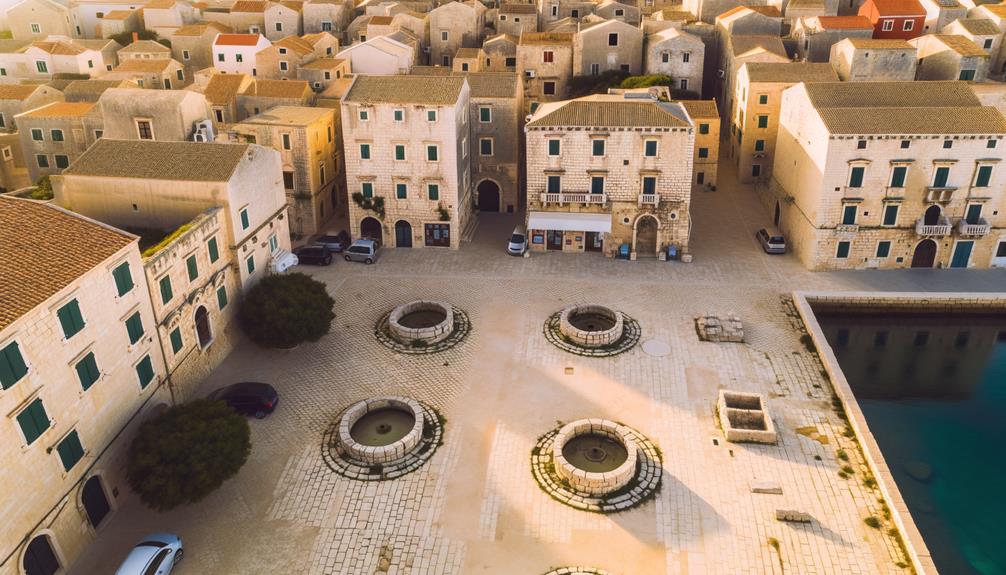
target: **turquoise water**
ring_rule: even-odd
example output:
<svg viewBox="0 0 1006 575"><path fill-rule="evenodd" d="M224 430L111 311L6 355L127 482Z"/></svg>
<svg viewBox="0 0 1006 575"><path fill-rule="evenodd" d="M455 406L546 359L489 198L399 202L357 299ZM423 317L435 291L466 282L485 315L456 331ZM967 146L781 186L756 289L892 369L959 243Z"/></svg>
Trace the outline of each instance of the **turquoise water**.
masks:
<svg viewBox="0 0 1006 575"><path fill-rule="evenodd" d="M953 575L1006 575L1006 370L1006 317L979 317L895 316L891 317L822 315L818 318L887 461L900 490L941 574Z"/></svg>

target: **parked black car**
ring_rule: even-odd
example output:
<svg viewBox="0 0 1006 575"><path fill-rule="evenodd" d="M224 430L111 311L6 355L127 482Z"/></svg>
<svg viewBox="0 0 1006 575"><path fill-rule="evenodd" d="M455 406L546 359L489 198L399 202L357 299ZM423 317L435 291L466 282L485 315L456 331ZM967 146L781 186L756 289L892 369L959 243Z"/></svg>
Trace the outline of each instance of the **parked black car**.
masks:
<svg viewBox="0 0 1006 575"><path fill-rule="evenodd" d="M233 410L246 415L251 415L260 419L273 412L278 402L278 393L270 384L255 382L241 382L215 390L208 395L208 399L225 401Z"/></svg>
<svg viewBox="0 0 1006 575"><path fill-rule="evenodd" d="M309 265L318 265L327 266L332 263L332 256L330 250L321 245L314 245L312 246L303 246L295 249L294 252L298 257L299 263Z"/></svg>
<svg viewBox="0 0 1006 575"><path fill-rule="evenodd" d="M325 246L330 252L337 253L341 253L351 242L349 234L344 230L334 235L328 234L320 236L314 240L313 244L317 246Z"/></svg>

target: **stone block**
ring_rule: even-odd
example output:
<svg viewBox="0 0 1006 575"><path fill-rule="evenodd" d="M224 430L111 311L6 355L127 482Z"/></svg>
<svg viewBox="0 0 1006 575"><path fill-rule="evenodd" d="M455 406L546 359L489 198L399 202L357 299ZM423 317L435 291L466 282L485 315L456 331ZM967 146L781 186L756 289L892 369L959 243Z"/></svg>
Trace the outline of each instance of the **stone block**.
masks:
<svg viewBox="0 0 1006 575"><path fill-rule="evenodd" d="M779 521L805 523L810 523L812 520L812 516L805 512L788 509L778 509L775 511L776 519Z"/></svg>

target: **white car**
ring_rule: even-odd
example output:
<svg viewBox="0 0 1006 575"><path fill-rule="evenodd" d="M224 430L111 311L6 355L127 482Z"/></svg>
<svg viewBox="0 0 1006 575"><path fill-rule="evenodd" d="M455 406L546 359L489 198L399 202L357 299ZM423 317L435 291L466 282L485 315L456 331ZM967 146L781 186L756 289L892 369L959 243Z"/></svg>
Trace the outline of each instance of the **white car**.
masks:
<svg viewBox="0 0 1006 575"><path fill-rule="evenodd" d="M184 553L181 539L177 535L160 533L147 536L136 545L118 569L114 575L167 575L182 558Z"/></svg>
<svg viewBox="0 0 1006 575"><path fill-rule="evenodd" d="M520 256L524 254L527 250L527 236L525 228L523 225L517 225L514 229L508 243L507 250L508 254Z"/></svg>

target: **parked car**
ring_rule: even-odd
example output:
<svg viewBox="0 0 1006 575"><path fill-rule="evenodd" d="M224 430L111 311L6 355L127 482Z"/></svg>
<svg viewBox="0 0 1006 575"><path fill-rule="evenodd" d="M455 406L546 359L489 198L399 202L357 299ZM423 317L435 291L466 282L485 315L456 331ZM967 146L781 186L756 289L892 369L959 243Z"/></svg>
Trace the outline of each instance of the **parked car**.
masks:
<svg viewBox="0 0 1006 575"><path fill-rule="evenodd" d="M785 238L777 228L763 228L758 230L756 236L762 247L765 252L771 254L782 254L786 252L786 243Z"/></svg>
<svg viewBox="0 0 1006 575"><path fill-rule="evenodd" d="M135 546L115 573L115 575L168 575L176 564L182 560L184 552L181 539L177 535L162 533L148 535Z"/></svg>
<svg viewBox="0 0 1006 575"><path fill-rule="evenodd" d="M208 395L208 399L224 401L233 409L239 413L250 415L260 419L273 412L278 402L278 393L270 384L255 382L241 382L215 390Z"/></svg>
<svg viewBox="0 0 1006 575"><path fill-rule="evenodd" d="M323 245L313 245L311 246L303 246L295 249L294 253L298 258L300 264L315 265L320 265L327 266L331 264L333 259L330 250Z"/></svg>
<svg viewBox="0 0 1006 575"><path fill-rule="evenodd" d="M350 238L348 233L343 230L336 234L327 234L320 236L314 240L313 244L323 246L333 253L341 253L346 247L350 245Z"/></svg>
<svg viewBox="0 0 1006 575"><path fill-rule="evenodd" d="M511 255L522 255L526 252L528 247L527 236L525 228L523 225L517 225L513 231L507 247L507 252Z"/></svg>
<svg viewBox="0 0 1006 575"><path fill-rule="evenodd" d="M378 244L373 240L356 240L347 249L344 256L346 261L355 261L362 262L369 265L378 259Z"/></svg>

